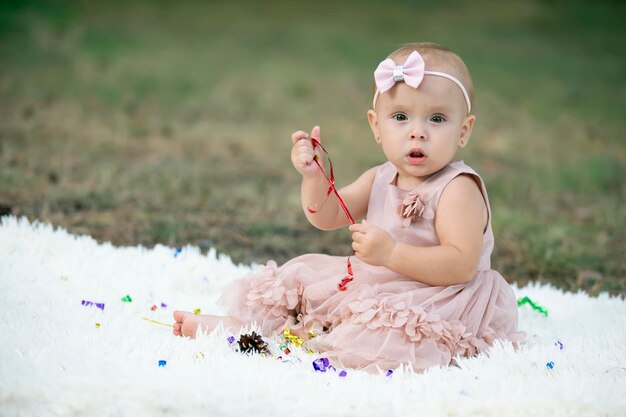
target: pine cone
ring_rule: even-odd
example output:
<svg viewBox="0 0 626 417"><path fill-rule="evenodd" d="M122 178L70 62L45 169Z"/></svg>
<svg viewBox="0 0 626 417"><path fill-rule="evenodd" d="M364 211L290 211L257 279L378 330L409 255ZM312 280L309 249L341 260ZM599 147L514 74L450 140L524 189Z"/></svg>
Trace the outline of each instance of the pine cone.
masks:
<svg viewBox="0 0 626 417"><path fill-rule="evenodd" d="M256 334L256 332L252 332L251 334L241 335L238 342L241 353L270 353L268 347L266 343L261 337L261 336Z"/></svg>

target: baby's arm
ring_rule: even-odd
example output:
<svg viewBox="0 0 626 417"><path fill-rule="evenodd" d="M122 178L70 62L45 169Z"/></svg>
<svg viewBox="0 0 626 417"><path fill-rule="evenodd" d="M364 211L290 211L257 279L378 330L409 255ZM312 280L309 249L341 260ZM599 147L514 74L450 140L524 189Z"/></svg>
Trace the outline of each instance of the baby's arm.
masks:
<svg viewBox="0 0 626 417"><path fill-rule="evenodd" d="M444 286L469 282L475 275L482 250L482 242L484 229L487 222L487 209L482 195L475 181L470 176L462 175L452 180L443 191L436 213L435 228L440 242L439 246L421 247L397 242L385 231L367 223L351 226L350 229L353 233L353 248L357 256L364 261L373 265L382 265L398 273L433 286Z"/></svg>
<svg viewBox="0 0 626 417"><path fill-rule="evenodd" d="M321 230L334 230L351 224L339 203L336 196L332 195L324 202L329 186L328 182L313 159L316 153L321 162L323 156L313 148L310 137L320 138L320 129L316 125L310 135L302 131L292 133L292 150L291 159L294 166L303 176L301 190L302 207L310 223ZM338 190L340 195L353 218L358 219L365 216L372 186L377 169L375 166L367 171L351 184ZM310 213L309 208L314 209L315 213Z"/></svg>

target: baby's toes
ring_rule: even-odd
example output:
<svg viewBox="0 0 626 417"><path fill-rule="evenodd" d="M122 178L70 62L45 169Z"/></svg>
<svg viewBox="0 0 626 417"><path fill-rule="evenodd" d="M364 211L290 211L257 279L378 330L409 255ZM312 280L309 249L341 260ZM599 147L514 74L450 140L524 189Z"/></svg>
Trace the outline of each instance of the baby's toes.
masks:
<svg viewBox="0 0 626 417"><path fill-rule="evenodd" d="M173 312L173 317L175 322L179 322L180 323L184 322L187 317L191 314L190 312L177 310Z"/></svg>
<svg viewBox="0 0 626 417"><path fill-rule="evenodd" d="M198 325L196 321L192 319L189 319L182 323L181 322L180 331L181 335L189 337L195 338Z"/></svg>
<svg viewBox="0 0 626 417"><path fill-rule="evenodd" d="M176 336L180 336L181 334L181 327L182 327L181 323L176 322L176 323L173 324L173 334Z"/></svg>

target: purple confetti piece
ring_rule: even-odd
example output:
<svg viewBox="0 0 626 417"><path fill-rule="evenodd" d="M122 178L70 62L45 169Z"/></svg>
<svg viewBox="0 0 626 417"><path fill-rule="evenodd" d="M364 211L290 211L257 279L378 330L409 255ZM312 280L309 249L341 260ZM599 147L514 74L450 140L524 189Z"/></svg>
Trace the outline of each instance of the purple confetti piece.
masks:
<svg viewBox="0 0 626 417"><path fill-rule="evenodd" d="M162 302L161 303L161 308L163 308L163 309L167 308L167 304L166 304Z"/></svg>
<svg viewBox="0 0 626 417"><path fill-rule="evenodd" d="M340 377L346 377L347 373L345 370L343 370L337 375Z"/></svg>
<svg viewBox="0 0 626 417"><path fill-rule="evenodd" d="M82 300L81 303L81 305L86 306L95 306L100 309L103 310L104 310L105 306L105 303L100 303L87 300Z"/></svg>
<svg viewBox="0 0 626 417"><path fill-rule="evenodd" d="M564 346L558 339L555 343L555 347L556 346L560 349L558 350L563 350L564 348Z"/></svg>
<svg viewBox="0 0 626 417"><path fill-rule="evenodd" d="M388 377L392 375L393 374L393 370L389 369L390 370L387 370L386 376Z"/></svg>
<svg viewBox="0 0 626 417"><path fill-rule="evenodd" d="M231 337L230 335L227 339L230 344L234 343L236 339L235 338L235 337L231 335Z"/></svg>
<svg viewBox="0 0 626 417"><path fill-rule="evenodd" d="M328 358L318 358L312 362L312 364L315 370L318 371L322 372L326 372L330 365L329 362Z"/></svg>
<svg viewBox="0 0 626 417"><path fill-rule="evenodd" d="M105 303L100 303L86 300L82 300L81 303L81 305L86 306L90 306L94 305L98 308L102 310L104 310L105 306Z"/></svg>

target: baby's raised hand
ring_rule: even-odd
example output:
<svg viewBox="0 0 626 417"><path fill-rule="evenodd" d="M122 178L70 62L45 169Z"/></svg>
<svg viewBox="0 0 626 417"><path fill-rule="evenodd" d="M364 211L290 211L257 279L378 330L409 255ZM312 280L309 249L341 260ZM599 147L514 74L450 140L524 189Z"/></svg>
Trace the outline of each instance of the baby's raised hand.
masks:
<svg viewBox="0 0 626 417"><path fill-rule="evenodd" d="M317 154L321 164L321 155L314 149L310 138L315 138L320 140L320 130L319 126L315 126L311 131L310 135L303 131L297 131L293 133L291 137L293 146L292 145L291 159L292 163L298 172L305 177L317 173L318 169L317 165L314 162L314 156Z"/></svg>
<svg viewBox="0 0 626 417"><path fill-rule="evenodd" d="M382 266L386 265L393 250L396 242L390 234L384 230L363 220L362 223L349 226L349 229L352 233L352 237L353 241L352 246L356 256L361 260L373 266Z"/></svg>

